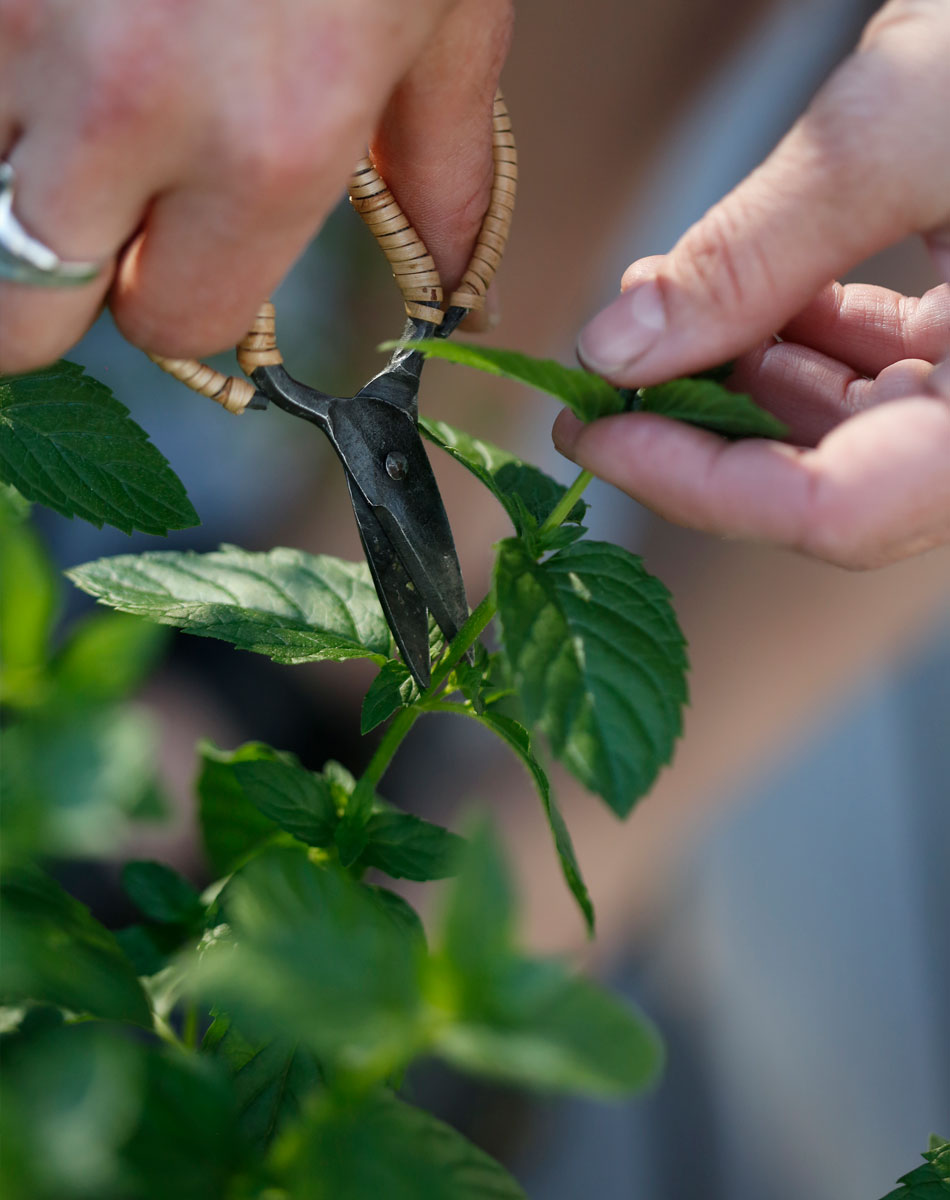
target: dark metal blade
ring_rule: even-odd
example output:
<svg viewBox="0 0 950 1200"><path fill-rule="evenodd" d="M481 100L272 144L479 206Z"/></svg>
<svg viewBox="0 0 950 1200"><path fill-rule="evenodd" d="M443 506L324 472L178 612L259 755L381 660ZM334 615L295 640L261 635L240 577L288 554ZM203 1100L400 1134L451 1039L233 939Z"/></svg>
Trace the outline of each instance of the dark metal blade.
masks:
<svg viewBox="0 0 950 1200"><path fill-rule="evenodd" d="M385 616L404 661L420 688L424 690L429 684L431 673L428 616L425 602L409 576L393 545L351 476L347 473L347 481L354 512L365 554Z"/></svg>
<svg viewBox="0 0 950 1200"><path fill-rule="evenodd" d="M417 592L448 640L453 638L467 618L468 609L461 572L447 515L424 447L413 416L383 400L363 395L358 399L330 404L328 415L329 435L347 471L349 477L370 507Z"/></svg>

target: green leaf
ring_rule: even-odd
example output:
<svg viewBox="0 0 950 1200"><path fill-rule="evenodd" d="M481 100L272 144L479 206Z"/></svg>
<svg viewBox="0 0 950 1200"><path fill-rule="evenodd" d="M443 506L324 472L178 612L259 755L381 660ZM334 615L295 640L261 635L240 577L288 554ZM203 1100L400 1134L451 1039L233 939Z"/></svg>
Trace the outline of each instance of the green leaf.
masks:
<svg viewBox="0 0 950 1200"><path fill-rule="evenodd" d="M448 900L443 922L442 937L443 950L459 980L469 982L476 992L481 985L481 981L510 956L513 944L515 903L509 875L495 830L485 821L477 824L467 839L467 846Z"/></svg>
<svg viewBox="0 0 950 1200"><path fill-rule="evenodd" d="M144 916L160 924L179 924L189 928L201 922L204 912L204 906L198 893L191 883L171 868L159 861L128 861L122 869L122 888Z"/></svg>
<svg viewBox="0 0 950 1200"><path fill-rule="evenodd" d="M600 796L623 817L652 784L661 767L669 761L682 725L682 707L687 701L685 644L665 587L646 572L640 559L614 544L580 541L538 565L518 540L510 539L499 544L495 580L504 652L529 724L539 726L549 739L555 756L587 787Z"/></svg>
<svg viewBox="0 0 950 1200"><path fill-rule="evenodd" d="M935 1135L931 1135L929 1149L922 1154L927 1162L901 1177L899 1181L900 1186L888 1193L884 1200L946 1200L950 1193L950 1142Z"/></svg>
<svg viewBox="0 0 950 1200"><path fill-rule="evenodd" d="M370 818L366 828L366 842L359 859L360 865L378 869L395 878L403 878L419 881L442 879L454 874L463 839L443 828L407 813L388 811L377 813Z"/></svg>
<svg viewBox="0 0 950 1200"><path fill-rule="evenodd" d="M5 801L0 812L6 837L11 838L4 854L25 849L52 855L98 855L114 849L125 834L130 820L148 816L148 804L155 795L155 727L146 710L128 706L69 710L15 723L0 733L0 783Z"/></svg>
<svg viewBox="0 0 950 1200"><path fill-rule="evenodd" d="M688 378L640 389L637 394L636 409L661 415L700 426L731 437L760 437L781 439L788 435L789 429L772 414L755 404L748 395L729 391L720 383L710 379Z"/></svg>
<svg viewBox="0 0 950 1200"><path fill-rule="evenodd" d="M59 694L84 701L102 702L123 699L141 684L156 664L168 641L168 631L141 618L119 613L96 612L89 615L74 628L69 639L53 663L54 682Z"/></svg>
<svg viewBox="0 0 950 1200"><path fill-rule="evenodd" d="M288 1126L300 1121L306 1102L324 1085L323 1074L318 1059L310 1050L291 1039L279 1037L264 1041L246 1038L227 1015L217 1015L204 1038L201 1050L223 1062L228 1070L238 1107L238 1130L241 1141L259 1152L265 1150L274 1138Z"/></svg>
<svg viewBox="0 0 950 1200"><path fill-rule="evenodd" d="M512 938L512 909L507 872L499 846L489 827L482 825L469 840L458 878L451 891L444 930L442 955L431 959L424 990L432 1006L451 1015L435 1027L436 1049L442 1056L465 1069L538 1088L577 1091L604 1097L618 1096L642 1088L654 1080L662 1062L662 1048L652 1026L637 1012L589 982L570 975L559 961L527 959L517 951Z"/></svg>
<svg viewBox="0 0 950 1200"><path fill-rule="evenodd" d="M81 365L61 361L39 372L0 380L0 476L30 500L41 502L68 517L79 516L99 527L106 522L130 534L134 529L159 535L199 523L183 486L146 434L129 416L128 411L103 384L85 375Z"/></svg>
<svg viewBox="0 0 950 1200"><path fill-rule="evenodd" d="M594 934L595 914L588 890L582 876L568 828L552 794L548 777L531 750L530 734L524 727L511 718L499 713L487 712L478 716L480 721L504 740L520 759L530 774L541 799L552 834L564 878L579 907L589 933Z"/></svg>
<svg viewBox="0 0 950 1200"><path fill-rule="evenodd" d="M218 942L204 951L195 970L195 987L218 1008L229 1012L251 1036L270 1035L275 1031L308 1044L325 1061L346 1068L358 1067L371 1078L384 1078L413 1053L420 1016L418 948L372 893L337 868L314 865L302 851L266 850L236 874L218 898L236 943Z"/></svg>
<svg viewBox="0 0 950 1200"><path fill-rule="evenodd" d="M20 523L30 516L32 505L16 488L9 484L0 483L0 522Z"/></svg>
<svg viewBox="0 0 950 1200"><path fill-rule="evenodd" d="M214 1061L163 1049L146 1054L146 1086L141 1119L131 1138L123 1145L121 1158L128 1189L119 1193L124 1200L208 1200L226 1195L228 1182L239 1155L234 1102L224 1074Z"/></svg>
<svg viewBox="0 0 950 1200"><path fill-rule="evenodd" d="M385 663L364 696L361 713L361 734L366 734L393 715L399 708L409 706L418 695L418 689L407 667L401 661L393 659Z"/></svg>
<svg viewBox="0 0 950 1200"><path fill-rule="evenodd" d="M393 642L366 565L279 548L266 553L253 553L225 545L219 551L206 554L190 552L158 552L101 559L65 572L78 586L111 607L195 634L228 641L238 648L261 653L282 664L364 657L381 663L391 656Z"/></svg>
<svg viewBox="0 0 950 1200"><path fill-rule="evenodd" d="M3 905L3 952L0 1003L9 1004L27 1000L55 1005L104 1019L126 1020L150 1028L152 1013L133 969L110 932L91 916L87 908L70 896L48 876L33 867L8 871L0 889Z"/></svg>
<svg viewBox="0 0 950 1200"><path fill-rule="evenodd" d="M380 1091L358 1104L328 1098L316 1108L308 1122L278 1147L275 1159L286 1182L291 1200L372 1200L377 1197L387 1200L526 1200L524 1191L497 1162L433 1116Z"/></svg>
<svg viewBox="0 0 950 1200"><path fill-rule="evenodd" d="M0 700L7 704L27 706L41 698L50 631L59 600L58 580L44 547L30 526L13 513L0 517Z"/></svg>
<svg viewBox="0 0 950 1200"><path fill-rule="evenodd" d="M145 1082L144 1048L98 1023L88 1023L44 1032L41 1036L18 1037L4 1054L4 1074L0 1120L5 1151L0 1160L0 1189L6 1200L114 1200L120 1193L122 1173L121 1150L140 1118Z"/></svg>
<svg viewBox="0 0 950 1200"><path fill-rule="evenodd" d="M246 743L233 752L220 750L207 740L202 740L197 747L201 765L196 787L199 800L199 820L206 855L215 874L222 876L229 874L280 833L279 827L250 802L237 778L236 767L241 763L257 761L292 761L267 745L257 742Z"/></svg>
<svg viewBox="0 0 950 1200"><path fill-rule="evenodd" d="M458 1067L533 1088L581 1093L604 1098L620 1097L643 1089L656 1082L663 1065L662 1042L644 1017L605 990L580 977L569 977L560 965L521 960L488 982L469 1023L464 1008L454 1023L443 1026L438 1041L439 1053Z"/></svg>
<svg viewBox="0 0 950 1200"><path fill-rule="evenodd" d="M423 954L427 948L425 930L420 917L413 907L400 895L384 887L372 885L368 885L368 889L380 909L403 935Z"/></svg>
<svg viewBox="0 0 950 1200"><path fill-rule="evenodd" d="M624 410L625 402L620 392L600 377L581 369L565 367L551 360L535 358L515 351L457 342L437 338L418 341L385 343L382 350L404 345L429 357L436 357L520 382L550 394L565 403L580 419L587 421Z"/></svg>
<svg viewBox="0 0 950 1200"><path fill-rule="evenodd" d="M189 933L183 926L152 923L142 923L128 926L115 933L116 941L139 977L153 976L167 968L172 957L188 941Z"/></svg>
<svg viewBox="0 0 950 1200"><path fill-rule="evenodd" d="M311 846L325 847L333 844L338 817L331 788L326 780L294 763L267 759L234 763L234 776L245 796L264 816L297 839Z"/></svg>
<svg viewBox="0 0 950 1200"><path fill-rule="evenodd" d="M12 1052L10 1089L17 1102L3 1104L2 1116L17 1147L22 1191L13 1191L7 1200L169 1200L217 1200L226 1194L237 1156L233 1105L224 1075L213 1063L132 1040L120 1027L95 1024L62 1029L44 1038L21 1042Z"/></svg>
<svg viewBox="0 0 950 1200"><path fill-rule="evenodd" d="M490 443L472 436L445 423L421 418L419 428L427 438L474 474L505 508L519 536L539 527L553 510L567 489L537 468L520 460L508 452ZM581 523L588 506L580 499L565 520L574 523Z"/></svg>

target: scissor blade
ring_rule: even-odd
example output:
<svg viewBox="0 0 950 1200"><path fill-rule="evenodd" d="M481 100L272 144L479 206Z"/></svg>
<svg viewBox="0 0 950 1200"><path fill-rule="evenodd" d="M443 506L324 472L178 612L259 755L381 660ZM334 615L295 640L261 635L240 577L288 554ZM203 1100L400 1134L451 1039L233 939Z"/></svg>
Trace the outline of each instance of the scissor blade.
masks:
<svg viewBox="0 0 950 1200"><path fill-rule="evenodd" d="M420 688L424 690L429 684L431 674L428 617L425 603L379 521L351 476L347 472L347 481L353 508L365 554L385 616L404 661Z"/></svg>
<svg viewBox="0 0 950 1200"><path fill-rule="evenodd" d="M358 400L336 402L329 410L329 434L346 469L352 495L358 489L391 544L391 549L447 639L451 641L468 616L464 585L447 515L415 421L409 414L377 398L362 396Z"/></svg>

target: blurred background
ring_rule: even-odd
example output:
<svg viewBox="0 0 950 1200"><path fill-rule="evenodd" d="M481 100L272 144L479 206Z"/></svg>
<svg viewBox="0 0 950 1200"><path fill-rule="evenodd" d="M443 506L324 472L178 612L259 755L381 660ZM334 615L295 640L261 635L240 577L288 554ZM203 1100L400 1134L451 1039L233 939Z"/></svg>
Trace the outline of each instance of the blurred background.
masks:
<svg viewBox="0 0 950 1200"><path fill-rule="evenodd" d="M592 487L592 534L626 544L671 588L690 645L692 702L678 759L624 825L562 776L557 785L599 916L599 939L589 945L558 871L544 822L527 781L502 749L451 717L427 717L386 776L387 798L415 812L452 822L456 809L491 804L507 834L523 897L526 940L536 949L569 953L647 1008L669 1040L669 1072L653 1095L619 1106L540 1101L424 1069L411 1082L418 1096L515 1169L531 1196L727 1200L874 1200L915 1164L931 1130L950 1134L950 878L950 739L950 561L945 550L871 575L853 575L776 551L715 540L666 525L607 487ZM522 159L518 213L500 284L504 319L491 341L571 362L578 327L615 293L627 262L662 250L769 151L878 6L865 0L518 0L515 43L504 82ZM207 550L226 540L254 550L283 545L360 558L342 477L325 441L275 411L234 418L165 377L102 320L72 355L114 388L182 477L203 522L169 544ZM373 670L357 663L282 668L219 643L178 636L144 698L160 721L162 770L176 813L121 854L167 858L200 883L206 880L191 816L196 739L207 735L226 748L253 737L293 751L314 768L331 756L358 770L374 743L359 737L359 703ZM401 329L400 305L385 264L359 220L342 207L275 297L283 352L293 373L346 395L381 365L374 345ZM567 481L573 470L552 451L550 400L495 380L431 362L422 394L422 410L506 446ZM506 519L465 472L448 461L436 463L473 604L487 589L493 542L506 534ZM168 541L101 530L42 513L42 530L62 567L107 554L168 547ZM853 277L918 294L937 282L921 247L909 242L862 266ZM118 867L111 863L81 869L77 890L112 925L130 920L116 884ZM68 611L82 612L88 599L71 591ZM358 332L346 318L356 308L366 317Z"/></svg>

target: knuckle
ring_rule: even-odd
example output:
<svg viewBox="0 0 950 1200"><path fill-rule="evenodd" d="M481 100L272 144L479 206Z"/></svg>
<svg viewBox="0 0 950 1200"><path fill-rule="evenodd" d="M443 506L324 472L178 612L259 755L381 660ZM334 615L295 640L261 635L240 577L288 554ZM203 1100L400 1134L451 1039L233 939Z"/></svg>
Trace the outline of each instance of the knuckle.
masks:
<svg viewBox="0 0 950 1200"><path fill-rule="evenodd" d="M146 38L143 31L123 30L107 53L99 54L89 66L81 105L77 113L78 134L82 139L95 142L127 132L136 132L144 127L167 121L170 104L173 98L173 72L170 62L170 50L162 37Z"/></svg>
<svg viewBox="0 0 950 1200"><path fill-rule="evenodd" d="M759 248L754 234L756 215L748 203L740 202L733 196L715 206L685 234L673 252L678 279L691 293L700 295L708 305L731 313L746 307L751 298L775 287L775 280L768 261Z"/></svg>

